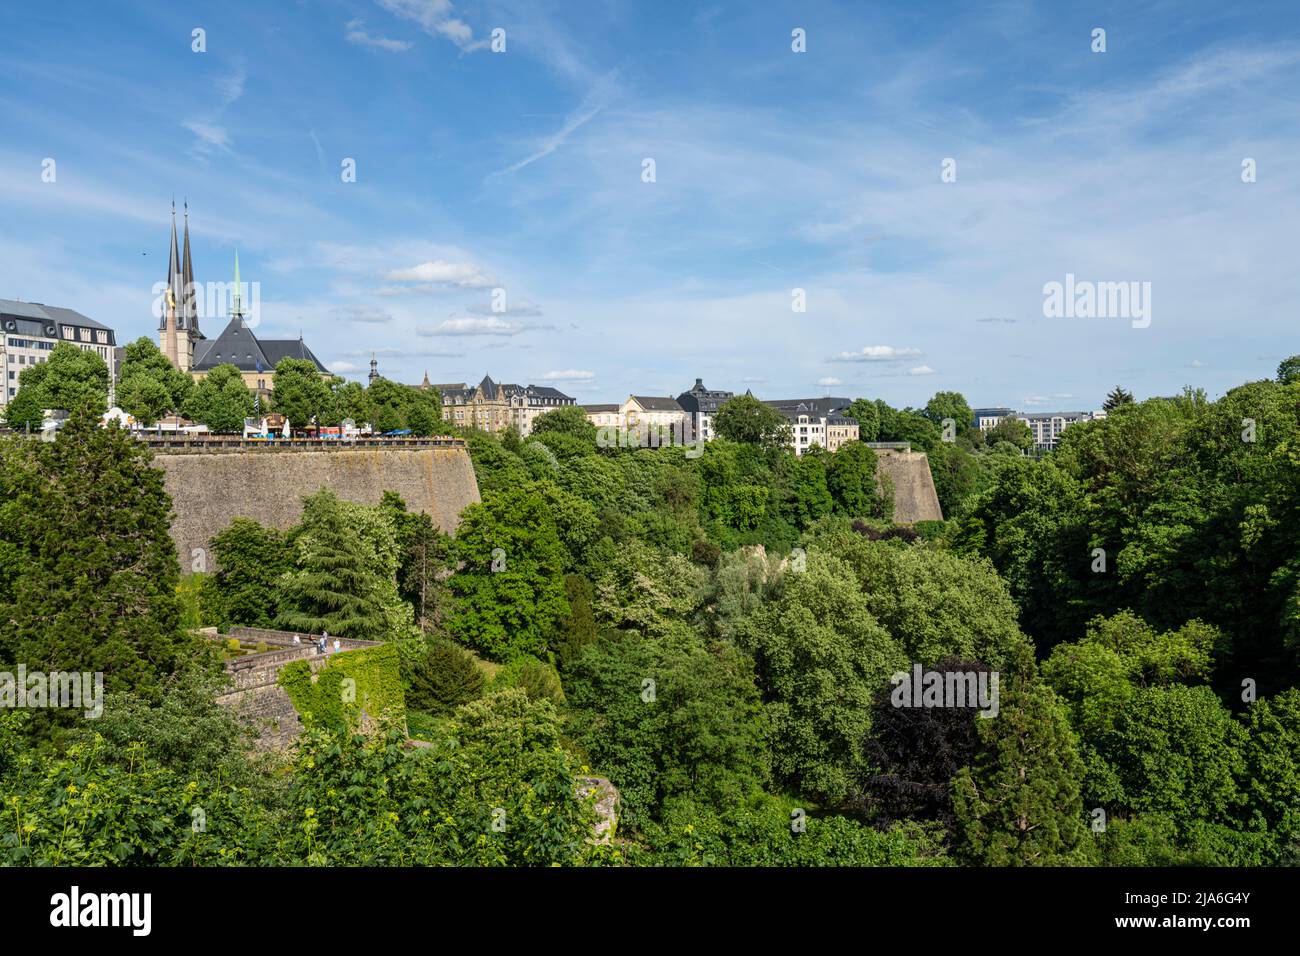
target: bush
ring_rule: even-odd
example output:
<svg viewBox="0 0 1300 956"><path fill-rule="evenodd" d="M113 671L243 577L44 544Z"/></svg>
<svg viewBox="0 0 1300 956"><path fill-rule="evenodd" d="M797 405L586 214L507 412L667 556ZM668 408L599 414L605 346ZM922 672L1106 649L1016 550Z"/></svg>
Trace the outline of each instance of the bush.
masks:
<svg viewBox="0 0 1300 956"><path fill-rule="evenodd" d="M426 654L417 660L410 673L408 697L408 707L433 714L448 714L456 707L482 697L485 681L483 674L471 655L450 641L442 640L431 644Z"/></svg>
<svg viewBox="0 0 1300 956"><path fill-rule="evenodd" d="M524 691L531 703L542 699L549 700L558 706L565 698L559 675L553 666L533 657L521 656L504 665L496 674L491 685L491 691L495 693L504 690L514 688Z"/></svg>

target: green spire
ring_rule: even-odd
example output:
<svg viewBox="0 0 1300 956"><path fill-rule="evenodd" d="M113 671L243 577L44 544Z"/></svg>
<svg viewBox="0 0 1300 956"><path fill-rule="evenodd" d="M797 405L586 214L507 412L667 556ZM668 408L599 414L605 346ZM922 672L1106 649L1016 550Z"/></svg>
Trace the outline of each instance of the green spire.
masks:
<svg viewBox="0 0 1300 956"><path fill-rule="evenodd" d="M243 317L241 298L241 288L239 266L238 253L236 248L235 254L234 273L234 295L232 313L232 317Z"/></svg>

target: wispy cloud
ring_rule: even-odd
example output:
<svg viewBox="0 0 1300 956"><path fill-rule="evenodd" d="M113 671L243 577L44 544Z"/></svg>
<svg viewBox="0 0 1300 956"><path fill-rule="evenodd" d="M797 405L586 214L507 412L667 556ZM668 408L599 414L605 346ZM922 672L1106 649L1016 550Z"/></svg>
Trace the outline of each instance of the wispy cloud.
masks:
<svg viewBox="0 0 1300 956"><path fill-rule="evenodd" d="M561 371L549 371L544 373L538 378L542 381L573 382L589 381L595 379L595 372L587 370L565 370Z"/></svg>
<svg viewBox="0 0 1300 956"><path fill-rule="evenodd" d="M845 362L861 362L894 361L919 357L922 353L918 348L897 348L885 345L874 346L865 346L860 352L841 352L834 356L830 361Z"/></svg>
<svg viewBox="0 0 1300 956"><path fill-rule="evenodd" d="M366 323L386 323L392 321L393 315L389 312L374 306L359 305L337 306L331 310L332 316L343 321Z"/></svg>
<svg viewBox="0 0 1300 956"><path fill-rule="evenodd" d="M515 336L526 330L521 325L494 318L477 318L462 317L447 319L435 326L416 326L416 333L422 336Z"/></svg>
<svg viewBox="0 0 1300 956"><path fill-rule="evenodd" d="M370 35L364 28L364 22L360 19L354 19L346 25L345 37L348 42L361 46L395 53L408 51L414 46L411 42Z"/></svg>
<svg viewBox="0 0 1300 956"><path fill-rule="evenodd" d="M568 115L559 129L543 139L533 152L521 160L491 175L504 175L516 172L539 160L551 155L565 143L573 133L595 118L610 102L616 91L617 70L605 75L585 97L580 105Z"/></svg>
<svg viewBox="0 0 1300 956"><path fill-rule="evenodd" d="M395 16L415 22L427 35L449 39L463 49L469 47L473 40L473 31L467 23L453 15L454 6L451 0L377 0L378 5Z"/></svg>

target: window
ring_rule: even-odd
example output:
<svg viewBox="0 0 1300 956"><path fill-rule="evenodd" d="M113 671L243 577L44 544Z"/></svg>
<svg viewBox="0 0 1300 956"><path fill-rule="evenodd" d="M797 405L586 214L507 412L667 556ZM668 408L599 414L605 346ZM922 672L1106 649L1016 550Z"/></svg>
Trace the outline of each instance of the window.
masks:
<svg viewBox="0 0 1300 956"><path fill-rule="evenodd" d="M65 326L62 330L63 334L63 338L67 340L72 340L74 337L74 330L70 327Z"/></svg>
<svg viewBox="0 0 1300 956"><path fill-rule="evenodd" d="M102 344L106 344L108 340L107 332L102 330L96 332L98 342Z"/></svg>

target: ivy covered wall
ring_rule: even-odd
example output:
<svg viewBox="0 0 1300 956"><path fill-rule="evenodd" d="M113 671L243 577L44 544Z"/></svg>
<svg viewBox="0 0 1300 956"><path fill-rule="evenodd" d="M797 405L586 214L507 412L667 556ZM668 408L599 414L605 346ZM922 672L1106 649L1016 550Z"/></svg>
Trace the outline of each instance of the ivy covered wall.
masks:
<svg viewBox="0 0 1300 956"><path fill-rule="evenodd" d="M379 646L341 652L332 655L313 672L311 660L292 661L281 669L278 682L288 695L305 723L313 722L331 727L358 726L363 714L367 723L393 719L405 727L405 704L396 647L390 643Z"/></svg>

